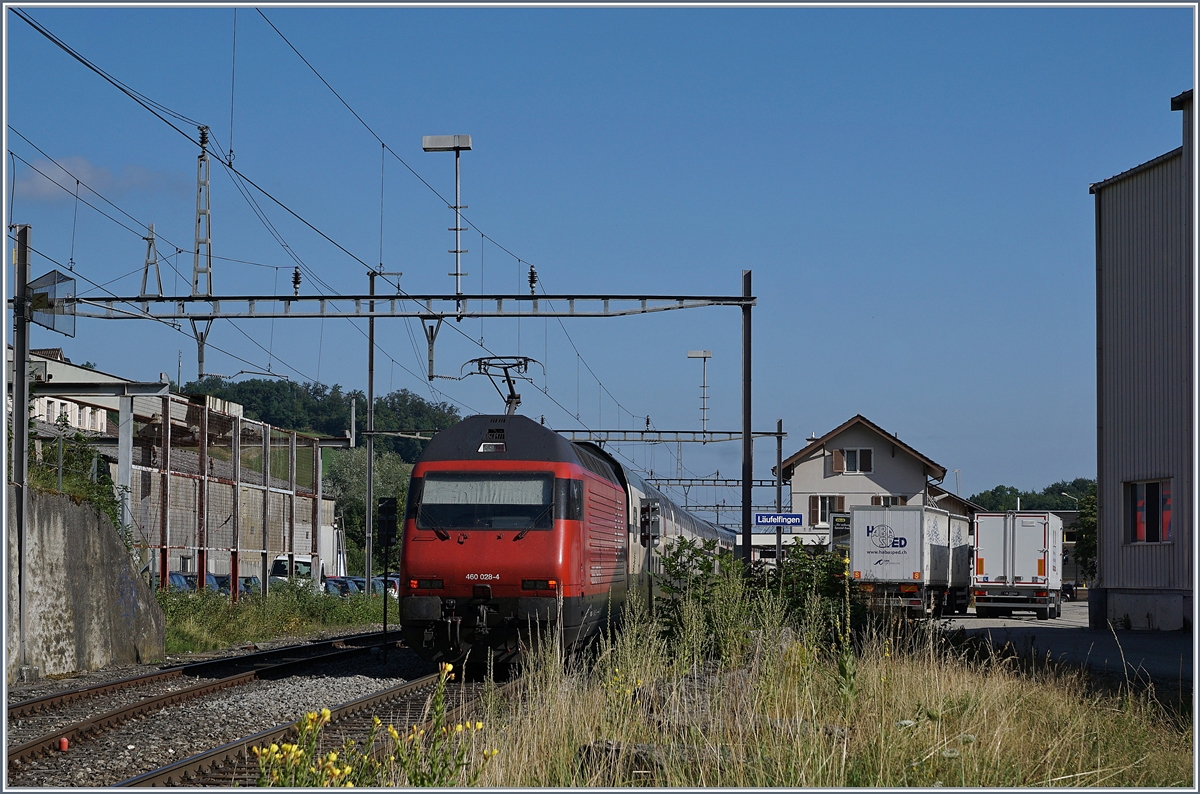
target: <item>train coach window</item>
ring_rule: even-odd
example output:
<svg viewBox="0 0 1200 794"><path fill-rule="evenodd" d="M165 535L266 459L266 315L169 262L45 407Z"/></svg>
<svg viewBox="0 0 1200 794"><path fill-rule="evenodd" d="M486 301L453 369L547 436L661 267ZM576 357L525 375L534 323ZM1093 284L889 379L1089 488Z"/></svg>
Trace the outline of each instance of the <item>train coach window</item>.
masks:
<svg viewBox="0 0 1200 794"><path fill-rule="evenodd" d="M559 478L555 480L555 511L554 519L559 520L572 520L576 521L583 520L583 481L579 480Z"/></svg>
<svg viewBox="0 0 1200 794"><path fill-rule="evenodd" d="M424 529L506 529L512 530L547 529L552 528L554 479L551 473L522 473L488 472L452 473L431 472L425 475L416 516L417 528Z"/></svg>
<svg viewBox="0 0 1200 794"><path fill-rule="evenodd" d="M421 496L423 488L423 479L415 477L410 480L410 484L407 496L405 516L405 522L417 519L417 509L421 501Z"/></svg>

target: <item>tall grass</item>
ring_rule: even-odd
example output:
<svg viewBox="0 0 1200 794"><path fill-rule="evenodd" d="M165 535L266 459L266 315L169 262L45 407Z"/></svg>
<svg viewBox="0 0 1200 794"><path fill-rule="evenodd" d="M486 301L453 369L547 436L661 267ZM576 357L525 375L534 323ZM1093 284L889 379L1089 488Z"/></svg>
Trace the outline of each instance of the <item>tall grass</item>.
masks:
<svg viewBox="0 0 1200 794"><path fill-rule="evenodd" d="M750 586L734 564L690 582L685 575L654 615L634 599L625 608L622 633L603 641L588 665L558 653L551 642L527 658L520 698L490 722L498 755L483 769L478 785L494 787L569 786L964 786L1192 786L1192 718L1169 715L1150 693L1104 693L1091 686L1085 673L1033 660L1021 660L947 642L931 626L855 619L850 583L834 577L842 592L819 592L829 581L819 577L772 588ZM810 571L837 571L837 560L814 563Z"/></svg>
<svg viewBox="0 0 1200 794"><path fill-rule="evenodd" d="M166 652L172 654L219 649L242 643L313 633L323 628L365 625L383 622L383 598L355 595L344 599L329 594L317 593L308 587L288 582L270 586L268 597L242 596L236 605L231 603L228 596L206 590L195 592L156 591L156 598L167 619ZM394 601L390 610L393 620L396 615Z"/></svg>

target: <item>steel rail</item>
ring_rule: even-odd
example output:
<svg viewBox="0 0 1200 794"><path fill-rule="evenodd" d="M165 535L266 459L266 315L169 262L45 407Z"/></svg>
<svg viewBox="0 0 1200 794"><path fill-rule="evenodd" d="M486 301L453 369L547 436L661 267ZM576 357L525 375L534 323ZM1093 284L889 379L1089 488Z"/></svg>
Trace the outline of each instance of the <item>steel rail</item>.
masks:
<svg viewBox="0 0 1200 794"><path fill-rule="evenodd" d="M296 722L290 722L226 744L115 784L116 787L159 787L184 784L217 768L246 761L251 757L251 747L274 743L282 743L296 734ZM331 723L354 715L360 712L406 696L436 683L438 675L432 674L349 702L331 710Z"/></svg>
<svg viewBox="0 0 1200 794"><path fill-rule="evenodd" d="M60 739L65 738L70 742L94 733L114 728L132 719L158 711L165 707L192 700L215 692L245 684L271 673L279 672L284 669L355 655L368 651L372 646L362 646L312 656L302 659L287 660L257 669L198 684L118 708L97 716L86 719L47 734L8 750L7 760L9 766L37 758L50 752L58 746Z"/></svg>
<svg viewBox="0 0 1200 794"><path fill-rule="evenodd" d="M371 641L382 636L381 632L370 632L362 634L351 635L315 642L259 651L244 655L210 659L163 668L158 672L63 691L36 698L9 704L7 708L8 720L26 718L47 709L137 686L148 685L184 675L202 675L204 671L229 666L256 664L258 660L328 647L339 649L346 647L346 643L361 640Z"/></svg>
<svg viewBox="0 0 1200 794"><path fill-rule="evenodd" d="M8 719L24 719L47 709L138 686L148 685L184 675L184 667L175 667L155 673L147 674L65 691L8 705L7 713Z"/></svg>

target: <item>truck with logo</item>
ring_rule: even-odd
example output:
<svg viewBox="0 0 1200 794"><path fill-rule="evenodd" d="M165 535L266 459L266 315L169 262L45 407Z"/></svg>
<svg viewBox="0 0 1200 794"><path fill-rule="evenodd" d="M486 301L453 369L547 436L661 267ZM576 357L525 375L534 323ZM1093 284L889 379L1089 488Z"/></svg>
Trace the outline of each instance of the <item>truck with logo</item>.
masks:
<svg viewBox="0 0 1200 794"><path fill-rule="evenodd" d="M902 609L911 616L939 616L948 612L966 613L969 598L970 528L968 520L939 509L916 506L852 506L851 511L850 556L851 576L859 590L867 594L869 606L879 609Z"/></svg>
<svg viewBox="0 0 1200 794"><path fill-rule="evenodd" d="M1061 518L1050 511L1010 511L976 514L974 520L975 544L972 588L978 617L989 618L1010 616L1014 611L1034 612L1040 621L1060 617L1061 611L1063 526Z"/></svg>

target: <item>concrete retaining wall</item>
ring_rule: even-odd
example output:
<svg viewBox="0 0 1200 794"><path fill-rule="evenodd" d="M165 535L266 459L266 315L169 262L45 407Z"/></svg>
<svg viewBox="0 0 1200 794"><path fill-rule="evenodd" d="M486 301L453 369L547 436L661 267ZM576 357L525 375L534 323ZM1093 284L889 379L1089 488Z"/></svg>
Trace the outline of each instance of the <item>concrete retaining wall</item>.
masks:
<svg viewBox="0 0 1200 794"><path fill-rule="evenodd" d="M129 554L113 525L88 504L77 504L68 496L31 493L29 503L26 623L26 651L29 661L43 675L95 670L114 665L150 662L164 657L165 619L148 586L142 581ZM8 488L7 681L14 682L19 672L18 538L15 516L15 490Z"/></svg>

